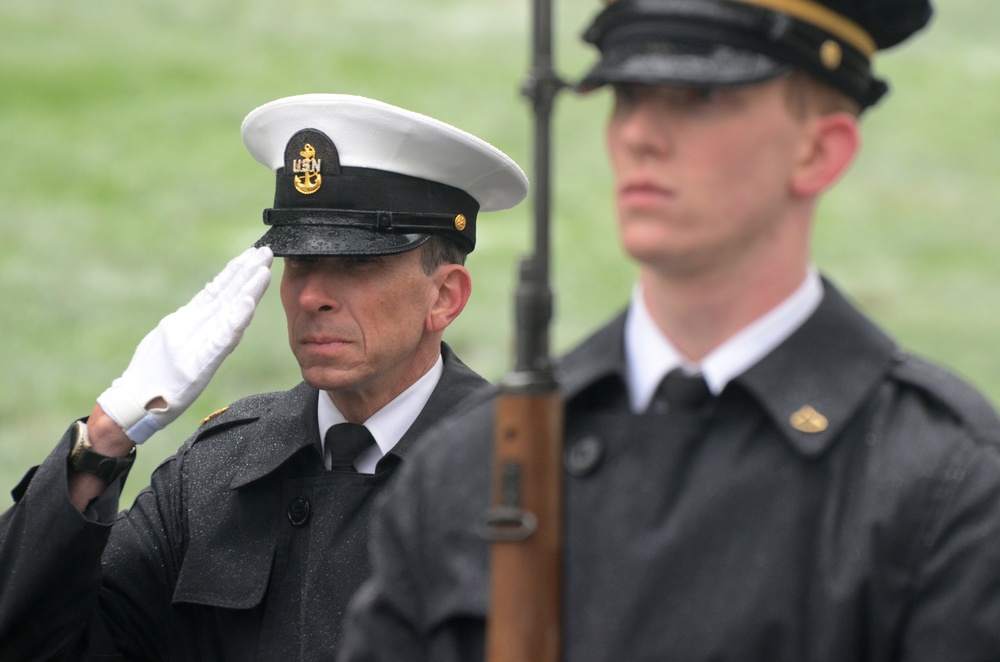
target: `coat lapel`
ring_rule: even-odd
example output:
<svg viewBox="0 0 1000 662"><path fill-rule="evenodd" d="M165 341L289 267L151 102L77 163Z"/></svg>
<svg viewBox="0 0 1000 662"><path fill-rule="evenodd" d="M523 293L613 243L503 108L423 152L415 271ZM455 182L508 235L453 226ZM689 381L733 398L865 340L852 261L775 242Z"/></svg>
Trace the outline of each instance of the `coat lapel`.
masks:
<svg viewBox="0 0 1000 662"><path fill-rule="evenodd" d="M813 456L825 451L861 407L872 399L873 391L902 356L893 341L858 311L828 282L824 280L825 296L818 310L775 351L733 381L749 391L768 413L775 426L800 453Z"/></svg>
<svg viewBox="0 0 1000 662"><path fill-rule="evenodd" d="M276 545L287 504L282 501L282 480L262 480L276 472L303 447L311 445L318 434L315 411L317 391L303 383L288 392L253 396L237 403L201 427L186 454L184 506L188 532L187 544L173 597L174 601L237 609L247 609L260 603L267 588Z"/></svg>
<svg viewBox="0 0 1000 662"><path fill-rule="evenodd" d="M446 343L442 343L442 354L444 365L442 376L424 408L389 454L402 458L411 452L415 441L442 419L468 407L495 392L490 383L463 363Z"/></svg>

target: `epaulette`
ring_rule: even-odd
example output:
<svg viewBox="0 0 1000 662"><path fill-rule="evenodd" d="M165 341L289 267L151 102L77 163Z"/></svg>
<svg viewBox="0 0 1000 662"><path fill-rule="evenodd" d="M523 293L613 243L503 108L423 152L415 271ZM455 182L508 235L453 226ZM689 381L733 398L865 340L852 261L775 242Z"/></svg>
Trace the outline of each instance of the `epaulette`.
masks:
<svg viewBox="0 0 1000 662"><path fill-rule="evenodd" d="M948 409L956 418L969 427L973 434L980 440L995 444L1000 443L1000 420L993 406L981 393L965 380L951 372L926 360L901 351L892 372L893 376L900 381L916 387Z"/></svg>

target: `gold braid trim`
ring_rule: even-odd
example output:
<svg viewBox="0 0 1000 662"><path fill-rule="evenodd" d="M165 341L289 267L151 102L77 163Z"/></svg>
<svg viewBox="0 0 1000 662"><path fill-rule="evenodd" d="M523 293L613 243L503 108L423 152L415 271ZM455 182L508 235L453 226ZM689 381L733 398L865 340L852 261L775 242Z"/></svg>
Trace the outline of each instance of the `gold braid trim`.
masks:
<svg viewBox="0 0 1000 662"><path fill-rule="evenodd" d="M811 0L732 0L731 1L758 6L788 14L796 18L821 28L850 44L870 59L877 49L877 45L873 37L863 28L852 20L825 7Z"/></svg>

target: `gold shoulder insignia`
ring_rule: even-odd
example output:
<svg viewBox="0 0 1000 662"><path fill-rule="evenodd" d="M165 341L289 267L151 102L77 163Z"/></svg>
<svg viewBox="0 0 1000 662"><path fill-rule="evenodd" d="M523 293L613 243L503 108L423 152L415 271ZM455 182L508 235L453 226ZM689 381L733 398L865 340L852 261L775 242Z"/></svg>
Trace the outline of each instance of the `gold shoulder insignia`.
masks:
<svg viewBox="0 0 1000 662"><path fill-rule="evenodd" d="M222 408L218 410L206 417L200 422L199 427L204 425L218 416L222 414L228 410L228 406Z"/></svg>

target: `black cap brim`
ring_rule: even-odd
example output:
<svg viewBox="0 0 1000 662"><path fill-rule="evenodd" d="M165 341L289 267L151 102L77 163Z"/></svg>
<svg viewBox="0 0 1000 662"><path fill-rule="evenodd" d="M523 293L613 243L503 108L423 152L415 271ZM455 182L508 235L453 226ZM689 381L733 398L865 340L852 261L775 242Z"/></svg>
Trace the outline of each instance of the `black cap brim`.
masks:
<svg viewBox="0 0 1000 662"><path fill-rule="evenodd" d="M391 255L413 250L428 241L431 235L422 234L387 233L359 227L347 227L328 225L274 225L254 246L269 246L275 256L284 257L337 257Z"/></svg>
<svg viewBox="0 0 1000 662"><path fill-rule="evenodd" d="M651 40L618 44L607 48L602 54L602 58L575 87L579 92L586 92L608 84L641 84L709 87L731 87L762 82L780 77L791 71L790 66L764 54L723 45L710 45L676 42L669 43Z"/></svg>

